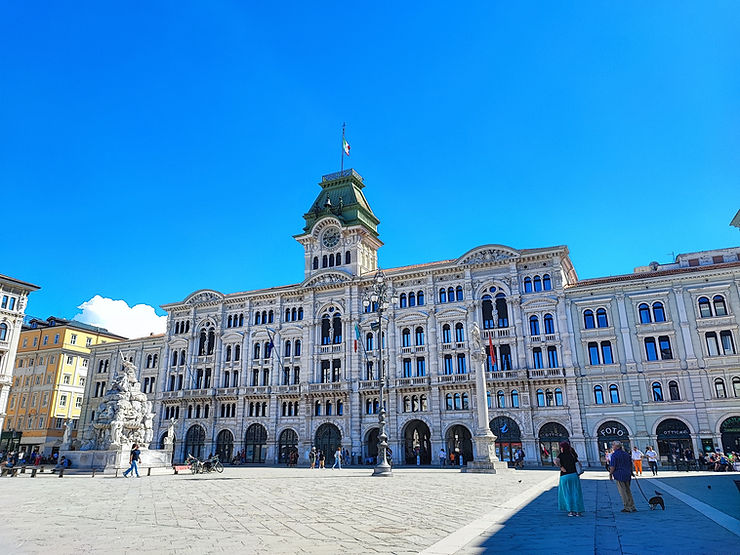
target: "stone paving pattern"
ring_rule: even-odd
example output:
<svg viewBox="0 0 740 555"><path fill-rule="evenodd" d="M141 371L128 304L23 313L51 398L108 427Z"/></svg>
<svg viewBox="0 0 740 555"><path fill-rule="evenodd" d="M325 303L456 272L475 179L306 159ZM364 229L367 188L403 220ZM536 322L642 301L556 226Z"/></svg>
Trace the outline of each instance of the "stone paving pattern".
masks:
<svg viewBox="0 0 740 555"><path fill-rule="evenodd" d="M551 471L526 471L501 475L463 474L456 470L396 470L394 478L373 478L369 468L322 470L270 468L227 468L223 474L166 476L130 478L67 476L61 479L50 476L7 478L0 480L0 496L4 499L0 535L9 553L81 553L106 551L202 553L206 552L337 553L385 552L415 553L496 507L500 501L510 498L552 476Z"/></svg>
<svg viewBox="0 0 740 555"><path fill-rule="evenodd" d="M665 496L667 511L649 511L638 490L632 486L639 513L623 514L616 489L603 472L588 472L582 481L587 513L583 518L571 518L557 511L557 488L551 488L553 470L529 470L496 475L463 474L455 470L425 469L396 469L393 479L372 478L368 468L342 469L229 468L222 474L141 477L125 479L108 476L66 476L62 480L50 475L1 479L0 553L267 553L418 553L483 515L506 506L507 500L531 490L539 495L506 521L492 526L487 532L462 548L461 553L595 553L599 555L662 553L740 553L740 538L670 495ZM702 487L710 477L701 476L696 487ZM653 488L645 481L642 486L648 496ZM731 491L723 500L732 502ZM740 493L733 500L740 503Z"/></svg>
<svg viewBox="0 0 740 555"><path fill-rule="evenodd" d="M583 517L571 517L557 511L557 487L545 491L536 500L524 507L506 522L492 527L484 536L472 542L460 552L468 554L507 552L504 546L516 550L515 546L520 545L523 553L593 553L598 555L678 554L740 554L740 538L684 503L663 492L667 510L651 510L633 480L632 489L638 513L621 513L622 504L615 485L606 478L606 472L590 472L585 474L582 484L586 512ZM676 472L669 477L640 481L641 486L648 499L656 488L651 486L663 479L672 486ZM701 485L713 476L687 478L700 481ZM734 504L740 505L740 496L735 488ZM740 475L735 474L734 479L740 479Z"/></svg>

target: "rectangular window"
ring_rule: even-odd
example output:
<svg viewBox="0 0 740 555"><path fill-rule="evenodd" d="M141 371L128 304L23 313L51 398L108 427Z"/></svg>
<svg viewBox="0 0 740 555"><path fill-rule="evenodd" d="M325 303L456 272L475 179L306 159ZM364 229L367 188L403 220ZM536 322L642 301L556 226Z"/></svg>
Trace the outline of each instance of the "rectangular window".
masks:
<svg viewBox="0 0 740 555"><path fill-rule="evenodd" d="M48 404L48 393L44 393L42 399L42 407L46 407Z"/></svg>
<svg viewBox="0 0 740 555"><path fill-rule="evenodd" d="M645 338L644 342L645 346L646 353L646 357L648 361L658 361L658 356L656 347L656 343L654 338Z"/></svg>
<svg viewBox="0 0 740 555"><path fill-rule="evenodd" d="M37 401L38 399L37 394L33 394L32 396L31 403L31 407L36 407Z"/></svg>
<svg viewBox="0 0 740 555"><path fill-rule="evenodd" d="M38 337L34 337L32 343L34 347L37 346L38 341Z"/></svg>
<svg viewBox="0 0 740 555"><path fill-rule="evenodd" d="M56 418L55 421L55 427L56 429L60 429L63 427L64 423L64 419L62 418Z"/></svg>
<svg viewBox="0 0 740 555"><path fill-rule="evenodd" d="M453 367L452 356L447 354L444 358L444 374L448 375L453 374Z"/></svg>
<svg viewBox="0 0 740 555"><path fill-rule="evenodd" d="M28 341L27 337L26 339L25 337L23 340L23 345L22 345L24 348L27 347Z"/></svg>
<svg viewBox="0 0 740 555"><path fill-rule="evenodd" d="M423 358L417 358L416 363L417 369L417 375L418 377L422 377L426 375L425 364L425 359Z"/></svg>
<svg viewBox="0 0 740 555"><path fill-rule="evenodd" d="M54 340L54 344L58 344L59 340L59 334L55 334Z"/></svg>
<svg viewBox="0 0 740 555"><path fill-rule="evenodd" d="M15 407L15 396L11 396L10 401L9 407L12 409Z"/></svg>
<svg viewBox="0 0 740 555"><path fill-rule="evenodd" d="M88 366L88 360L87 358L83 358L81 362L82 362L82 366L83 368L87 368Z"/></svg>
<svg viewBox="0 0 740 555"><path fill-rule="evenodd" d="M16 299L15 297L10 297L9 302L9 310L14 310Z"/></svg>
<svg viewBox="0 0 740 555"><path fill-rule="evenodd" d="M42 343L44 346L48 344L48 335L44 335Z"/></svg>
<svg viewBox="0 0 740 555"><path fill-rule="evenodd" d="M542 352L540 348L534 348L533 351L533 368L537 369L541 369L543 367L543 363Z"/></svg>
<svg viewBox="0 0 740 555"><path fill-rule="evenodd" d="M601 351L603 364L612 364L613 362L612 349L610 341L605 341L601 343Z"/></svg>
<svg viewBox="0 0 740 555"><path fill-rule="evenodd" d="M558 368L559 366L558 361L557 348L553 346L548 347L548 360L549 368Z"/></svg>
<svg viewBox="0 0 740 555"><path fill-rule="evenodd" d="M92 339L91 337L87 337L86 340L86 347L90 347L92 343Z"/></svg>
<svg viewBox="0 0 740 555"><path fill-rule="evenodd" d="M77 396L75 399L75 408L77 409L81 408L82 401L82 397L81 396Z"/></svg>
<svg viewBox="0 0 740 555"><path fill-rule="evenodd" d="M588 343L589 361L589 365L600 365L599 351L598 344L595 342Z"/></svg>
<svg viewBox="0 0 740 555"><path fill-rule="evenodd" d="M63 377L63 384L70 384L71 380L71 376L68 374L64 374Z"/></svg>
<svg viewBox="0 0 740 555"><path fill-rule="evenodd" d="M715 332L708 332L705 336L708 356L719 356L719 347L716 334Z"/></svg>
<svg viewBox="0 0 740 555"><path fill-rule="evenodd" d="M77 337L77 335L76 334L72 334L70 340L70 344L75 345L76 345Z"/></svg>
<svg viewBox="0 0 740 555"><path fill-rule="evenodd" d="M458 354L457 357L457 373L460 374L464 374L467 372L466 363L466 358L464 354Z"/></svg>
<svg viewBox="0 0 740 555"><path fill-rule="evenodd" d="M657 339L659 340L659 344L661 355L662 360L669 360L673 359L671 347L669 338L666 336L661 336Z"/></svg>
<svg viewBox="0 0 740 555"><path fill-rule="evenodd" d="M719 263L723 263L724 261L724 257L721 255L716 255L712 257L713 263L717 264Z"/></svg>
<svg viewBox="0 0 740 555"><path fill-rule="evenodd" d="M72 365L73 363L73 356L68 355L67 358L67 362L66 360L67 365Z"/></svg>
<svg viewBox="0 0 740 555"><path fill-rule="evenodd" d="M80 386L84 386L85 384L85 379L84 377L80 377L79 380L79 384ZM153 378L152 379L153 381Z"/></svg>
<svg viewBox="0 0 740 555"><path fill-rule="evenodd" d="M66 407L67 405L67 396L66 394L62 394L61 396L60 394L59 403L60 407Z"/></svg>
<svg viewBox="0 0 740 555"><path fill-rule="evenodd" d="M55 356L50 356L49 359L49 365L53 365L55 362Z"/></svg>
<svg viewBox="0 0 740 555"><path fill-rule="evenodd" d="M731 355L736 353L733 339L731 331L723 331L720 334L721 343L722 345L724 355Z"/></svg>
<svg viewBox="0 0 740 555"><path fill-rule="evenodd" d="M27 399L26 395L23 395L21 398L21 408L25 408L26 407L26 403Z"/></svg>
<svg viewBox="0 0 740 555"><path fill-rule="evenodd" d="M2 302L0 305L1 308L7 308L8 302L8 296L6 295L5 294L2 298Z"/></svg>
<svg viewBox="0 0 740 555"><path fill-rule="evenodd" d="M407 378L412 376L411 363L411 359L405 358L407 359L403 359L403 375L406 379Z"/></svg>
<svg viewBox="0 0 740 555"><path fill-rule="evenodd" d="M45 425L45 417L41 416L38 419L38 425L39 429L43 429Z"/></svg>

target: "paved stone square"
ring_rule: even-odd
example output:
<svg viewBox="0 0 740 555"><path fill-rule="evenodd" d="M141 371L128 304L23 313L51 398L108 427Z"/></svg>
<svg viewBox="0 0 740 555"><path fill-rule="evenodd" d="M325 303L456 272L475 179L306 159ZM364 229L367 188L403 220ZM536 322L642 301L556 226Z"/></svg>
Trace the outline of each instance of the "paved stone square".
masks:
<svg viewBox="0 0 740 555"><path fill-rule="evenodd" d="M740 553L740 538L683 502L666 495L668 510L664 513L649 512L634 492L640 513L623 516L615 488L601 473L587 473L583 483L587 514L579 520L557 513L557 473L549 470L529 470L498 475L464 474L452 469L396 469L393 479L372 478L368 468L341 469L229 468L222 474L198 475L164 475L127 479L108 476L65 476L62 480L50 475L1 479L0 553L153 553L260 553L350 553L383 552L397 553L510 552L518 546L521 553L550 553L559 545L572 553Z"/></svg>

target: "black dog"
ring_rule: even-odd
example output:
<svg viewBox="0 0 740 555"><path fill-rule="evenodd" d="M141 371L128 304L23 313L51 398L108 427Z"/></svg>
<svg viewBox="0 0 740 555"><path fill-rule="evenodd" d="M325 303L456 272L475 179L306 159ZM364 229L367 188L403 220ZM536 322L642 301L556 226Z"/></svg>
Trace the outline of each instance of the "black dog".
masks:
<svg viewBox="0 0 740 555"><path fill-rule="evenodd" d="M648 502L650 506L650 510L655 510L659 505L663 511L665 508L665 504L661 493L656 490L656 496L650 498Z"/></svg>

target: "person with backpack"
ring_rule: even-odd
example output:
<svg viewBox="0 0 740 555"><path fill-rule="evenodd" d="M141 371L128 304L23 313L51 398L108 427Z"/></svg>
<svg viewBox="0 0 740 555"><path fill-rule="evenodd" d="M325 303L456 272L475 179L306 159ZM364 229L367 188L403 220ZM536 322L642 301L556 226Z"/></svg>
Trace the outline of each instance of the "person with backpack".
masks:
<svg viewBox="0 0 740 555"><path fill-rule="evenodd" d="M138 463L140 459L140 451L137 444L133 444L130 455L130 465L129 469L124 472L123 476L127 478L130 473L135 472L138 479L140 476L138 470Z"/></svg>

